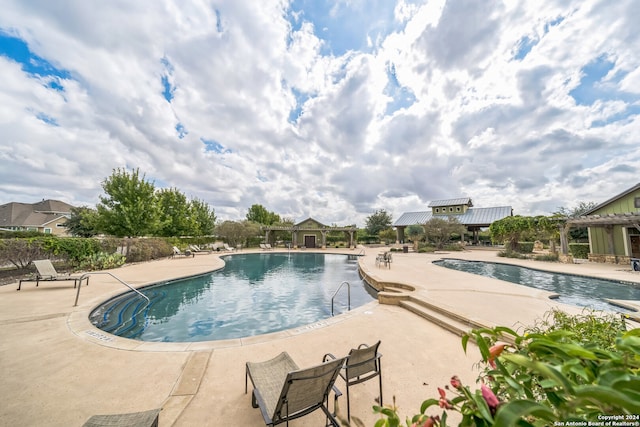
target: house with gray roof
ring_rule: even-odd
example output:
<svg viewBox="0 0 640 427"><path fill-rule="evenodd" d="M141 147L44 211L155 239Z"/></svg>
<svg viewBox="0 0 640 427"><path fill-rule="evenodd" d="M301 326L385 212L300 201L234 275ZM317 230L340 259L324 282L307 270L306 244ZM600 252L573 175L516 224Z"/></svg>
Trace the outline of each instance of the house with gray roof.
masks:
<svg viewBox="0 0 640 427"><path fill-rule="evenodd" d="M432 209L428 211L412 212L403 213L393 225L396 229L398 242L402 242L405 240L404 231L406 227L413 225L421 225L426 223L431 219L435 217L440 217L445 219L451 216L454 217L467 228L467 231L473 235L473 242L478 244L478 234L481 229L489 227L491 223L514 214L511 206L505 206L482 208L474 208L472 201L469 197L460 198L433 201L427 206Z"/></svg>
<svg viewBox="0 0 640 427"><path fill-rule="evenodd" d="M18 231L38 231L42 233L64 236L68 235L66 227L64 225L70 217L73 206L61 201L55 200L44 200L33 204L13 202L0 205L0 228L7 230Z"/></svg>

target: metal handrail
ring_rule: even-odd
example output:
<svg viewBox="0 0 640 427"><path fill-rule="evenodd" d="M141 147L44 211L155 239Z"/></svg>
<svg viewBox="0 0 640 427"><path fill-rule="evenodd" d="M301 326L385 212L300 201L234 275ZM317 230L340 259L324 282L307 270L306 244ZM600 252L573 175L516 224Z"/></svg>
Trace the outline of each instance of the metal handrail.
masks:
<svg viewBox="0 0 640 427"><path fill-rule="evenodd" d="M333 317L334 313L334 300L336 296L345 283L347 285L348 293L348 309L350 312L350 300L351 302L350 293L350 283L346 281L343 281L334 293L331 300L331 314Z"/></svg>
<svg viewBox="0 0 640 427"><path fill-rule="evenodd" d="M147 304L150 304L150 299L145 295L136 289L113 274L109 272L88 272L81 275L79 280L80 284L78 287L75 300L74 307L78 305L79 295L81 287L82 280L86 277L92 275L100 274L104 274L108 275L112 277L142 297L147 300Z"/></svg>

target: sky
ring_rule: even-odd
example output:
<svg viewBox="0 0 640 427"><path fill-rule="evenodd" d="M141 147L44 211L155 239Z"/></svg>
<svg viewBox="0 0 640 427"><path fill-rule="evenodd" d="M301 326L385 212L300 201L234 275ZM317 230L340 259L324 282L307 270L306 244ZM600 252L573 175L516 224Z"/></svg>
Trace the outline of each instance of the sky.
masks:
<svg viewBox="0 0 640 427"><path fill-rule="evenodd" d="M138 170L158 188L175 188L212 206L219 220L242 220L253 203L297 222L310 217L328 224L364 226L368 216L383 208L396 220L403 212L426 211L430 201L470 196L475 207L512 206L516 215L545 215L586 202L604 202L640 181L640 0L451 1L375 0L114 0L102 3L82 0L4 0L0 21L0 204L58 199L76 206L94 206L104 194L101 183L117 169Z"/></svg>

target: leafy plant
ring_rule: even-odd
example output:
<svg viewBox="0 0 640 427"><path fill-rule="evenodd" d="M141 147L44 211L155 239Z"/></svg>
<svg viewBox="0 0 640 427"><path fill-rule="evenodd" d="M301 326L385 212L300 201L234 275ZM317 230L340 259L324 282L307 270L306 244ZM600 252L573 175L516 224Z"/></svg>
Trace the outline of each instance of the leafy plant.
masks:
<svg viewBox="0 0 640 427"><path fill-rule="evenodd" d="M602 414L634 415L640 413L640 328L627 331L624 319L617 316L590 311L579 315L570 315L554 309L541 321L520 335L509 328L476 329L463 337L462 344L465 351L471 338L476 342L482 356L482 372L478 380L480 386L474 390L460 382L457 376L453 376L449 385L438 389L438 397L425 400L418 414L406 419L406 426L447 426L447 411L459 412L462 416L461 426L545 426L560 422L602 421ZM374 411L383 416L375 426L400 426L400 418L395 407L374 407ZM433 407L439 407L443 409L440 415L428 415L427 411Z"/></svg>
<svg viewBox="0 0 640 427"><path fill-rule="evenodd" d="M122 266L125 262L125 257L117 253L111 254L100 252L91 255L83 259L80 265L80 269L92 271L116 268Z"/></svg>

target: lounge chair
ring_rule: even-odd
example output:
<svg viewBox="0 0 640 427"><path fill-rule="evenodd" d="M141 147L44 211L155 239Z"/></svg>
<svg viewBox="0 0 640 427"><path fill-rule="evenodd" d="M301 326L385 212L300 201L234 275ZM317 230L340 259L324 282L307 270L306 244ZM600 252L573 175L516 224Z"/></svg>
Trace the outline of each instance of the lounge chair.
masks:
<svg viewBox="0 0 640 427"><path fill-rule="evenodd" d="M179 256L194 257L195 257L195 253L194 253L189 250L182 251L178 248L175 246L173 246L173 253L171 257Z"/></svg>
<svg viewBox="0 0 640 427"><path fill-rule="evenodd" d="M333 388L335 394L334 407L340 392L334 387L334 383L347 358L333 359L320 365L300 370L297 365L285 351L272 359L264 362L253 363L246 362L245 389L245 395L247 391L248 379L250 379L254 389L252 395L252 406L260 409L265 422L267 426L274 426L298 418L320 409L326 414L327 422L334 427L339 427L338 422L328 408L329 394Z"/></svg>
<svg viewBox="0 0 640 427"><path fill-rule="evenodd" d="M20 279L17 290L21 290L21 283L27 281L35 281L37 287L40 281L74 281L74 288L85 279L88 286L89 281L89 277L76 276L72 276L68 274L58 274L53 265L49 259L45 260L36 260L32 261L37 270L36 277L28 279Z"/></svg>
<svg viewBox="0 0 640 427"><path fill-rule="evenodd" d="M224 250L229 251L235 251L235 248L234 247L230 247L227 243L224 243L223 246Z"/></svg>
<svg viewBox="0 0 640 427"><path fill-rule="evenodd" d="M93 415L82 427L116 427L157 427L160 409L155 409L148 411L133 413L106 415Z"/></svg>
<svg viewBox="0 0 640 427"><path fill-rule="evenodd" d="M348 420L350 420L350 410L349 387L369 380L378 377L379 381L379 406L383 406L381 366L381 360L382 355L377 351L381 342L379 341L371 347L363 343L355 349L350 350L346 363L339 376L345 381L347 398L347 410ZM324 360L335 360L336 358L331 354L326 354Z"/></svg>
<svg viewBox="0 0 640 427"><path fill-rule="evenodd" d="M266 243L265 246L267 250L271 250L274 248L268 243Z"/></svg>
<svg viewBox="0 0 640 427"><path fill-rule="evenodd" d="M201 248L197 245L189 245L189 250L194 254L208 254L212 252L210 250L206 250Z"/></svg>
<svg viewBox="0 0 640 427"><path fill-rule="evenodd" d="M268 250L267 249L266 245L261 243L260 245L259 243L260 249L264 250Z"/></svg>

